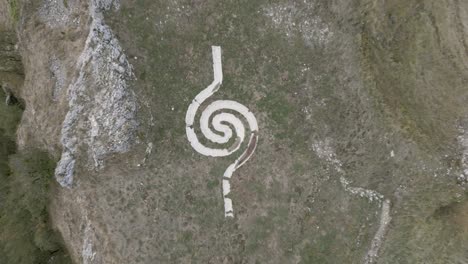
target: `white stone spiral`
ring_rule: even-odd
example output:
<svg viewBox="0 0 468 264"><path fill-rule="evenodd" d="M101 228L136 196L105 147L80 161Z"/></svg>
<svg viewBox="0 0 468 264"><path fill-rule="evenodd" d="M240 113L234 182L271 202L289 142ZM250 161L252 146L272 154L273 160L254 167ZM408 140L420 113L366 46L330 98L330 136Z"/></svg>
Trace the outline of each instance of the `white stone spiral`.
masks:
<svg viewBox="0 0 468 264"><path fill-rule="evenodd" d="M235 112L244 117L248 124L251 135L246 149L225 171L222 184L225 214L225 217L233 217L234 213L231 199L227 197L230 192L230 179L234 171L244 164L252 155L255 150L258 139L258 126L256 118L248 108L237 102L229 100L218 100L211 103L205 108L201 114L200 121L200 129L204 137L213 143L222 144L228 143L233 136L235 130L236 139L232 145L228 148L214 148L203 145L199 140L194 129L195 117L200 106L219 89L222 83L223 79L221 55L221 47L217 46L212 46L214 81L205 89L197 95L188 108L186 115L186 131L187 137L193 148L202 155L214 157L223 157L228 156L239 150L245 137L246 130L243 121L237 116L230 112ZM210 128L210 120L212 126ZM231 111L225 112L227 110Z"/></svg>

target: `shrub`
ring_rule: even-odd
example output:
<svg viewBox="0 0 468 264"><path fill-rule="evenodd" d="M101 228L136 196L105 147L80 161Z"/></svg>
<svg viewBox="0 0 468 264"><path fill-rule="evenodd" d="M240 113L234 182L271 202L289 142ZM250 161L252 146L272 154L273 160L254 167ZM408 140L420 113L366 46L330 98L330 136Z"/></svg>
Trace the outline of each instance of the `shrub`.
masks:
<svg viewBox="0 0 468 264"><path fill-rule="evenodd" d="M2 138L2 142L5 137L10 141L14 142L15 140L16 130L21 118L22 112L21 108L19 104L11 105L6 105L5 100L6 96L2 88L0 86L0 131L0 135Z"/></svg>
<svg viewBox="0 0 468 264"><path fill-rule="evenodd" d="M51 227L48 214L49 190L53 181L54 163L47 154L35 149L26 150L16 153L15 134L16 127L20 119L21 113L19 106L7 106L0 101L0 263L16 264L71 263L69 258L61 246L60 239ZM0 93L0 100L3 99Z"/></svg>
<svg viewBox="0 0 468 264"><path fill-rule="evenodd" d="M5 193L0 206L0 257L5 259L0 263L22 263L26 264L39 263L46 263L54 255L63 255L66 253L61 249L60 239L51 228L47 209L49 201L49 189L52 179L54 164L48 155L37 150L30 150L10 155L8 164L11 173L0 175L3 186L2 193ZM64 263L71 263L67 258Z"/></svg>

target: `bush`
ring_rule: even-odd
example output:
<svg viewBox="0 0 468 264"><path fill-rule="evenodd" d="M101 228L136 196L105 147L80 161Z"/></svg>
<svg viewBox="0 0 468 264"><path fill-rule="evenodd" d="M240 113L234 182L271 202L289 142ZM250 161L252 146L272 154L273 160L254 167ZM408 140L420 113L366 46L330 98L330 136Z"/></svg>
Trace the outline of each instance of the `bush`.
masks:
<svg viewBox="0 0 468 264"><path fill-rule="evenodd" d="M0 131L0 135L3 141L5 141L5 138L10 141L14 142L16 135L16 130L21 118L22 114L22 110L20 104L11 105L7 105L5 102L6 95L0 86Z"/></svg>
<svg viewBox="0 0 468 264"><path fill-rule="evenodd" d="M49 201L49 189L52 179L54 164L46 154L36 150L30 150L15 154L9 156L9 162L10 173L6 175L0 175L3 186L2 190L3 196L2 202L0 206L0 259L5 258L0 263L9 263L13 264L18 263L30 264L37 263L46 263L54 255L64 255L59 238L51 228L47 209ZM68 259L64 263L71 263Z"/></svg>
<svg viewBox="0 0 468 264"><path fill-rule="evenodd" d="M53 181L52 177L55 164L46 153L33 149L23 151L16 153L15 134L16 127L20 119L21 111L18 106L7 106L0 101L0 263L21 264L72 263L60 244L61 240L51 228L48 214L49 194L49 188Z"/></svg>

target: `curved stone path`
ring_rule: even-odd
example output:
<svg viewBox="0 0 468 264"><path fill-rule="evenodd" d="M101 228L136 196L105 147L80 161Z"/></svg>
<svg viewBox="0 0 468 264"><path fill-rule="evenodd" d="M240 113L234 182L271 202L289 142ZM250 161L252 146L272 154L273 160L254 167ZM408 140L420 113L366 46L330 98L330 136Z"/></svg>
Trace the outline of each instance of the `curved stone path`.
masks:
<svg viewBox="0 0 468 264"><path fill-rule="evenodd" d="M234 213L231 199L228 196L230 192L230 180L234 171L240 167L251 157L255 150L258 139L258 126L256 118L248 108L238 102L229 100L218 100L211 103L205 108L201 114L200 121L200 130L204 137L210 141L217 144L225 144L232 142L233 136L237 136L230 146L225 148L214 148L206 146L200 142L194 129L195 117L200 106L219 89L222 83L223 79L221 55L221 47L217 46L212 46L214 80L209 86L197 95L188 108L186 115L186 131L187 137L193 148L202 155L214 157L222 157L229 156L239 150L245 138L246 130L244 123L238 116L231 112L235 112L244 117L249 127L250 133L249 143L244 151L225 171L222 184L225 213L225 217L233 217ZM212 129L210 126L211 121Z"/></svg>

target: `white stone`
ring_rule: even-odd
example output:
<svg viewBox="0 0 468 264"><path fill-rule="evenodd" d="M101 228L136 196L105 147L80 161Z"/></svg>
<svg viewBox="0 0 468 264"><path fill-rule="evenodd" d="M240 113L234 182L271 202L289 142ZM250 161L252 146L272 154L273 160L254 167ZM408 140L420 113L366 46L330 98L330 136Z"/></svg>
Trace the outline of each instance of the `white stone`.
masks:
<svg viewBox="0 0 468 264"><path fill-rule="evenodd" d="M231 155L239 149L244 141L246 132L245 125L239 117L232 113L225 112L227 109L244 117L247 121L251 133L253 133L249 140L249 144L256 144L257 135L258 127L257 121L253 114L243 105L237 102L229 100L217 100L208 105L203 111L200 118L200 129L203 136L210 141L217 144L225 144L229 142L235 134L236 138L234 145L227 148L214 148L203 145L199 140L194 128L195 118L197 112L200 106L220 88L223 80L221 53L221 47L217 46L212 47L214 81L209 86L198 94L189 106L185 117L187 138L193 148L202 155L214 157L222 157ZM225 217L234 217L232 204L232 200L226 197L230 192L230 184L229 180L236 169L243 165L250 157L253 153L253 151L246 156L248 147L240 157L245 157L240 165L238 159L227 168L224 174L223 184L223 190L225 213ZM256 150L254 145L253 150Z"/></svg>

